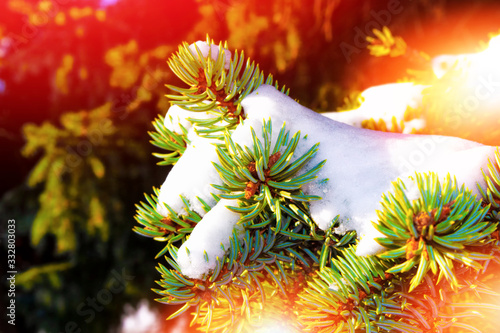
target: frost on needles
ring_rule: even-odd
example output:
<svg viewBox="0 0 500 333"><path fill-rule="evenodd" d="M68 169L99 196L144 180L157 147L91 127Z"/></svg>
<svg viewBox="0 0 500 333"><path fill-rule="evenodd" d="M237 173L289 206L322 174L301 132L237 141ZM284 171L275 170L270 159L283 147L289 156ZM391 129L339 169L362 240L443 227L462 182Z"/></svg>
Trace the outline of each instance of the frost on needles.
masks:
<svg viewBox="0 0 500 333"><path fill-rule="evenodd" d="M267 299L280 290L280 299L288 304L295 328L311 330L315 327L309 315L322 317L325 333L331 326L346 330L396 327L400 332L422 332L411 328L426 309L403 310L406 296L379 293L390 284L393 290L416 290L422 293L424 283L448 281L447 293L465 287L457 281L461 266L478 270L495 257L492 253L497 250L495 209L500 201L497 148L453 137L378 132L345 124L333 119L359 124L360 113L343 116L324 116L300 105L282 88L240 52L231 53L221 43L218 47L209 41L184 44L168 62L172 70L187 84L188 88L169 87L174 93L170 110L154 122L153 144L166 151L157 155L164 165L174 165L160 189L138 206L136 232L167 244L157 256L164 255L171 268L159 265L162 302L184 305L172 318L194 307L198 323L204 328L240 327L260 325L265 311L279 311ZM401 86L413 99L425 86L408 86ZM382 308L402 308L386 318L378 315ZM331 300L314 310L314 297ZM470 246L485 246L486 251L468 251ZM415 162L414 151L424 152L425 157ZM230 318L218 312L229 308ZM233 317L238 313L245 314L245 319ZM325 290L314 296L320 289L326 283ZM306 316L298 309L303 305L305 309ZM369 112L366 104L362 112Z"/></svg>

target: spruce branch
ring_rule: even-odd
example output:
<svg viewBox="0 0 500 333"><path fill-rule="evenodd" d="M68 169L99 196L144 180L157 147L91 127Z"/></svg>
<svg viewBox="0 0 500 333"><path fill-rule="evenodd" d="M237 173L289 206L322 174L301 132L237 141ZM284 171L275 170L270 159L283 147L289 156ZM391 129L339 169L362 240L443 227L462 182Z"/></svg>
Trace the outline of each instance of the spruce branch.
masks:
<svg viewBox="0 0 500 333"><path fill-rule="evenodd" d="M156 241L163 242L167 242L164 248L156 255L155 259L160 257L170 250L174 243L180 242L184 242L195 226L201 219L200 215L190 209L190 205L185 198L182 198L187 213L182 215L177 214L167 205L163 203L166 209L170 212L169 216L165 217L159 214L156 209L158 202L159 189L153 187L154 195L145 194L146 202L141 202L135 205L137 209L135 219L143 227L137 226L133 227L133 231L143 236L152 238ZM210 207L200 199L199 199L203 206L205 212L209 211Z"/></svg>
<svg viewBox="0 0 500 333"><path fill-rule="evenodd" d="M478 270L482 267L480 263L492 257L476 250L480 246L486 245L492 241L491 234L497 229L497 224L482 221L489 207L482 207L481 202L468 190L458 187L457 183L448 176L441 185L435 173L423 174L417 174L414 181L420 192L420 197L412 202L408 199L405 186L401 180L394 182L394 194L390 193L383 196L382 206L383 210L378 212L379 219L374 225L385 237L376 240L389 250L379 255L382 259L398 259L402 261L387 271L391 273L403 273L418 268L410 283L410 291L420 284L429 270L434 274L439 273L438 282L444 277L455 290L459 285L455 272L455 265L462 264Z"/></svg>
<svg viewBox="0 0 500 333"><path fill-rule="evenodd" d="M170 267L159 264L158 301L182 306L170 319L189 311L194 315L191 324L205 331L237 332L254 330L264 326L268 317L287 318L296 331L331 332L440 332L451 327L473 331L477 330L468 321L480 313L466 309L498 309L479 297L496 295L488 286L487 276L495 276L491 267L498 264L499 238L497 232L500 176L498 152L495 165L490 161L489 175L484 175L488 187L480 190L485 198L485 204L449 177L441 184L435 174L416 174L413 180L421 196L411 201L402 180L394 181L394 193L385 194L375 227L385 236L377 241L388 249L379 256L359 257L354 253L355 230L338 236L335 229L340 226L339 214L328 230L319 230L309 210L310 201L321 198L303 193L303 186L314 180L326 161L310 166L320 144L304 149L300 131L294 134L286 130L285 124L273 135L270 121L264 121L262 128L247 128L245 123L256 120L241 107L244 98L264 82L264 76L258 65L245 59L243 52L231 55L226 44L216 45L208 39L206 43L184 44L168 62L173 71L187 84L189 88L168 87L177 94L169 96L176 109L166 116L174 123L174 112L179 112L179 122L168 128L161 117L155 121L155 132L151 134L155 145L171 153L155 155L164 159L160 164L174 164L181 157L193 134L214 140L218 161L212 163L217 173L221 182L212 187L221 192L219 198L236 202L228 213L225 205L215 206L205 220L189 209L188 202L184 200L188 216L178 216L167 205L168 218L156 213L158 191L138 207L137 219L142 226L134 228L137 233L168 243L158 256L163 255ZM193 229L198 221L212 223L196 230L219 232L218 222L232 221L219 246L197 246ZM385 131L404 132L405 122L421 117L422 109L407 108L402 121L367 119L361 126ZM382 43L373 50L391 55L407 50L385 29L377 35ZM236 125L249 132L246 142L237 140ZM204 267L194 273L192 262ZM273 84L271 75L264 83ZM183 243L180 253L177 243Z"/></svg>
<svg viewBox="0 0 500 333"><path fill-rule="evenodd" d="M409 324L392 320L391 316L402 316L402 310L395 300L397 298L393 292L395 288L392 275L384 272L390 267L389 262L380 260L375 257L361 258L356 256L353 246L342 251L342 255L332 261L331 267L323 267L312 280L308 282L307 288L298 295L300 299L298 303L302 308L299 319L307 332L354 332L362 329L367 332L378 331L386 327L386 331L393 330L401 332L414 332Z"/></svg>
<svg viewBox="0 0 500 333"><path fill-rule="evenodd" d="M450 283L444 279L439 282L437 276L424 275L423 282L410 292L409 286L413 273L401 273L393 274L388 272L397 262L391 259L381 259L375 256L367 257L357 257L352 246L341 251L337 258L333 259L331 266L321 268L307 283L307 287L300 293L298 305L301 310L298 317L305 332L356 332L360 331L373 332L441 332L449 327L465 328L474 332L478 330L465 321L483 316L478 310L498 310L499 306L478 301L489 295L499 296L478 279L477 272L465 266L459 267L456 272L462 282L458 290L452 290ZM462 295L467 293L472 294L466 300Z"/></svg>
<svg viewBox="0 0 500 333"><path fill-rule="evenodd" d="M500 307L496 305L499 294L487 286L487 280L492 278L491 272L485 275L486 269L492 260L487 260L483 270L478 271L464 265L457 266L455 273L460 283L459 287L455 288L446 280L439 281L439 276L425 275L424 282L411 291L407 289L413 274L402 274L401 287L397 293L401 298L402 303L416 321L415 326L420 328L419 332L440 332L453 327L475 332L480 332L475 326L478 318L484 318L484 311L498 311ZM495 303L484 302L488 299Z"/></svg>
<svg viewBox="0 0 500 333"><path fill-rule="evenodd" d="M222 134L226 129L231 130L246 117L241 105L243 98L263 84L275 85L278 89L278 83L274 81L272 75L268 75L266 79L263 73L256 64L249 59L245 61L244 52L235 51L231 58L231 52L227 50L227 43L219 43L218 48L208 36L205 44L200 42L190 45L186 43L179 47L179 51L169 59L168 63L173 72L189 86L189 88L181 88L170 85L166 86L179 95L167 95L173 105L177 105L188 111L198 112L202 111L209 112L212 116L208 119L191 119L199 136L222 138ZM280 90L285 93L285 86Z"/></svg>
<svg viewBox="0 0 500 333"><path fill-rule="evenodd" d="M319 268L319 253L325 237L311 231L309 224L294 219L284 213L280 224L272 211L267 209L253 221L241 222L246 231L241 237L235 231L230 241L230 247L225 258L217 258L216 267L201 279L193 279L182 276L179 265L175 262L177 255L177 248L173 245L168 250L170 257L166 256L166 260L173 267L169 270L161 264L158 268L163 280L157 282L163 289L153 290L163 297L157 300L169 304L184 304L182 308L171 316L171 319L192 308L195 314L193 320L205 330L231 332L237 332L264 324L261 322L271 315L282 315L285 311L287 318L295 318L292 326L300 327L300 323L296 318L298 311L296 307L297 295L305 285L309 275ZM341 251L341 239L336 238L331 231L327 234ZM344 247L349 246L344 239Z"/></svg>
<svg viewBox="0 0 500 333"><path fill-rule="evenodd" d="M486 202L490 205L490 212L489 217L495 221L500 221L500 148L495 153L495 160L493 161L489 160L488 167L488 173L483 172L484 180L486 184L486 188L482 188L482 187L478 185L478 188Z"/></svg>
<svg viewBox="0 0 500 333"><path fill-rule="evenodd" d="M153 145L170 152L168 153L153 153L154 156L163 160L157 163L159 165L174 165L182 155L190 141L187 137L188 131L181 125L182 134L179 134L169 129L164 125L165 121L164 117L158 114L158 118L153 121L152 123L156 131L151 131L147 133L154 139L150 141Z"/></svg>
<svg viewBox="0 0 500 333"><path fill-rule="evenodd" d="M326 161L320 163L301 175L295 176L311 159L317 152L319 144L314 145L303 155L291 161L300 139L300 131L290 137L290 132L286 131L284 123L279 133L276 142L272 143L272 126L270 121L264 121L262 129L263 140L259 139L253 129L251 128L253 147L242 147L233 141L229 133L224 134L225 144L218 147L217 152L220 163L213 163L224 183L222 186L212 185L222 191L221 198L232 199L238 199L239 207L229 207L229 209L242 214L242 221L251 221L266 208L270 208L275 214L280 215L282 206L286 203L292 201L300 201L304 202L321 199L317 196L305 195L301 190L301 186L313 180Z"/></svg>

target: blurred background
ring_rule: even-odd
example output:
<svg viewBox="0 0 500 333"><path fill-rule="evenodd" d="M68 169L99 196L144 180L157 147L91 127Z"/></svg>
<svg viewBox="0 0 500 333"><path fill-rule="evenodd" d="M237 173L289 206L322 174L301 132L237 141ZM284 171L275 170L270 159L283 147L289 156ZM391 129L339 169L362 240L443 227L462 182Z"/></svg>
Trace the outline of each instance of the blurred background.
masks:
<svg viewBox="0 0 500 333"><path fill-rule="evenodd" d="M160 187L169 170L157 164L148 133L157 114L165 114L169 106L164 83L182 85L166 66L166 61L182 41L205 40L207 34L216 41L227 41L230 49L242 50L282 84L290 88L290 95L304 105L318 111L335 110L343 104L346 96L371 86L392 82L405 77L408 67L418 70L420 65L407 58L371 57L363 41L373 28L388 26L395 35L402 36L409 47L431 55L475 52L480 41L488 41L488 33L499 33L500 11L497 1L325 0L298 1L286 0L259 1L255 0L1 0L0 5L0 140L1 154L0 212L2 295L7 295L8 282L4 265L7 259L7 219L16 220L16 326L7 325L2 317L0 332L186 332L186 318L167 323L163 320L176 309L154 302L155 280L159 279L154 256L163 246L133 233L135 207L154 186Z"/></svg>

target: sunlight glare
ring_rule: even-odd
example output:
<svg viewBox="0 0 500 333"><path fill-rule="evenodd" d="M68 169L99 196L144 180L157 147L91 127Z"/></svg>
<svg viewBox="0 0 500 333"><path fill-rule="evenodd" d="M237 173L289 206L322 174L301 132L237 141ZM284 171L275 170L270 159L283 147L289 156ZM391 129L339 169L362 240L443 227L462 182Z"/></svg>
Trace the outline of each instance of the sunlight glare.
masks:
<svg viewBox="0 0 500 333"><path fill-rule="evenodd" d="M289 325L287 320L282 318L279 318L275 319L271 319L265 320L265 324L260 328L255 331L255 333L293 333L297 331L293 329L294 328Z"/></svg>

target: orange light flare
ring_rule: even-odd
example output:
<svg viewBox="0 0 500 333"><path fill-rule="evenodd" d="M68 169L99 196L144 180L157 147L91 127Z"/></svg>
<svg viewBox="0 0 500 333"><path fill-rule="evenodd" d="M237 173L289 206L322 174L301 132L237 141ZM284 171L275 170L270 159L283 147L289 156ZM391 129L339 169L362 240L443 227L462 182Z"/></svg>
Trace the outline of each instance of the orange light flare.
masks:
<svg viewBox="0 0 500 333"><path fill-rule="evenodd" d="M441 78L450 70L454 68L468 71L471 75L480 74L485 70L496 69L498 66L498 59L496 58L500 53L500 34L491 38L485 50L475 53L452 55L439 55L432 60L432 64L433 70L437 78Z"/></svg>
<svg viewBox="0 0 500 333"><path fill-rule="evenodd" d="M498 129L500 122L500 62L500 35L492 37L485 48L479 52L453 55L445 54L434 57L431 61L432 70L436 78L429 90L430 94L427 103L430 107L430 120L429 127L432 131L437 130L437 134L453 135L491 145L500 145L500 137Z"/></svg>
<svg viewBox="0 0 500 333"><path fill-rule="evenodd" d="M371 86L394 82L408 75L407 70L411 69L424 70L428 68L428 62L415 55L421 51L433 58L443 54L461 54L478 52L480 41L488 41L488 34L498 32L500 28L500 4L482 3L475 5L437 6L432 11L419 16L409 15L414 8L401 2L402 10L397 15L393 15L385 22L394 36L401 36L407 44L408 49L407 56L397 57L371 57L367 49L358 54L352 56L352 61L345 67L344 84L350 87L355 86L356 90L363 90ZM365 34L373 36L366 27L373 27L380 30L383 26L374 20L367 20L357 25ZM352 44L355 40L346 40Z"/></svg>
<svg viewBox="0 0 500 333"><path fill-rule="evenodd" d="M458 100L463 93L467 96L463 98L463 108L474 109L470 111L491 112L498 112L500 109L500 64L498 60L500 57L500 35L491 38L486 49L480 52L476 53L453 55L442 55L435 57L432 61L432 68L434 73L438 79L444 78L447 74L455 72L460 78L454 85L449 87L449 89L454 89Z"/></svg>
<svg viewBox="0 0 500 333"><path fill-rule="evenodd" d="M419 133L455 136L493 146L500 146L500 46L500 6L483 4L480 8L476 8L472 11L464 5L452 11L443 11L430 15L426 18L402 25L399 20L404 21L404 11L398 16L394 16L388 25L393 35L402 37L408 46L406 54L398 57L369 57L367 49L357 57L352 56L353 61L346 67L347 74L342 84L351 91L366 91L371 87L378 87L386 89L402 85L393 83L410 80L427 87L421 95L424 114L421 118L426 127ZM407 103L403 96L394 90L389 100L395 103ZM376 109L383 109L386 115L395 111L387 107L387 102L380 101ZM399 121L402 108L398 108L398 114L393 114ZM383 118L378 110L374 117ZM381 97L382 90L377 90L377 94Z"/></svg>

